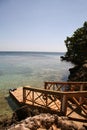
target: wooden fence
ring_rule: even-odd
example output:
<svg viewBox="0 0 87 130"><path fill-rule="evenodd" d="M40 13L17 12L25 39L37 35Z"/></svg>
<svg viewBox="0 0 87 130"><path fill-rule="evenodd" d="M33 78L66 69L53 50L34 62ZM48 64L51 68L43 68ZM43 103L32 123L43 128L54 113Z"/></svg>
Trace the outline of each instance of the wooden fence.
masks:
<svg viewBox="0 0 87 130"><path fill-rule="evenodd" d="M54 110L59 112L63 115L65 115L69 116L77 109L79 110L80 114L81 115L87 118L87 91L83 90L86 88L87 84L86 82L45 82L44 88L46 89L39 89L28 87L23 87L23 102L29 104L36 106L38 106L50 109L50 110ZM72 90L72 88L74 88L73 91L67 91L67 89ZM67 109L70 108L70 110ZM75 90L76 88L76 92Z"/></svg>
<svg viewBox="0 0 87 130"><path fill-rule="evenodd" d="M87 82L44 82L44 89L50 90L61 91L82 91L86 89L87 91Z"/></svg>

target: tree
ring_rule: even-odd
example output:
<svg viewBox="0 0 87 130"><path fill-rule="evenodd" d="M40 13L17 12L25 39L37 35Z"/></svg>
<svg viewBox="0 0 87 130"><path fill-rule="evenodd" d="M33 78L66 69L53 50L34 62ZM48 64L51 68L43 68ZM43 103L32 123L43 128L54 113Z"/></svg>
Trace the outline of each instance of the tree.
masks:
<svg viewBox="0 0 87 130"><path fill-rule="evenodd" d="M87 60L87 23L86 21L83 25L83 27L77 29L71 37L67 37L65 41L66 46L67 50L67 51L64 57L61 58L64 59L68 61L72 61L71 62L78 65L79 64L80 64L85 60Z"/></svg>

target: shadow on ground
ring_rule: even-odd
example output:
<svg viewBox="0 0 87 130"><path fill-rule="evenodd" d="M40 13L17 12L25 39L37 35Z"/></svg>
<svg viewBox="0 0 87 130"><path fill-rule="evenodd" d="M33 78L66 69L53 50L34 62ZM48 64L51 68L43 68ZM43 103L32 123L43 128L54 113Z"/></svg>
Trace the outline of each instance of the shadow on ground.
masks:
<svg viewBox="0 0 87 130"><path fill-rule="evenodd" d="M7 98L6 96L5 98L10 108L14 111L20 107L11 97L10 94Z"/></svg>

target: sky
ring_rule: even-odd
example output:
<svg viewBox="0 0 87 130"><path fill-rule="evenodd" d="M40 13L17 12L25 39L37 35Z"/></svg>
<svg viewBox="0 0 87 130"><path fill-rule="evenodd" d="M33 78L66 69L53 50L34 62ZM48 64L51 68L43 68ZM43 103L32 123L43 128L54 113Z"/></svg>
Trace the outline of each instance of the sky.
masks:
<svg viewBox="0 0 87 130"><path fill-rule="evenodd" d="M84 22L87 21L87 0L0 0L0 51L35 51L62 52L66 52L66 47L64 41L65 40L67 36L72 36L74 31L78 28L82 27Z"/></svg>

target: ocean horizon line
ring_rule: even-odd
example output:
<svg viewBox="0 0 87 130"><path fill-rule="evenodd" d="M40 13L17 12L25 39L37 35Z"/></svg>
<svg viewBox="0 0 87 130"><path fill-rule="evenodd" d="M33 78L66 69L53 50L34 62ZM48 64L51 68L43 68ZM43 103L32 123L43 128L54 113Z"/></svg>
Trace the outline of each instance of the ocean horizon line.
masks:
<svg viewBox="0 0 87 130"><path fill-rule="evenodd" d="M18 52L21 53L19 52L27 53L31 52L32 53L66 53L62 51L0 51L0 53L11 53L9 52L14 53Z"/></svg>

